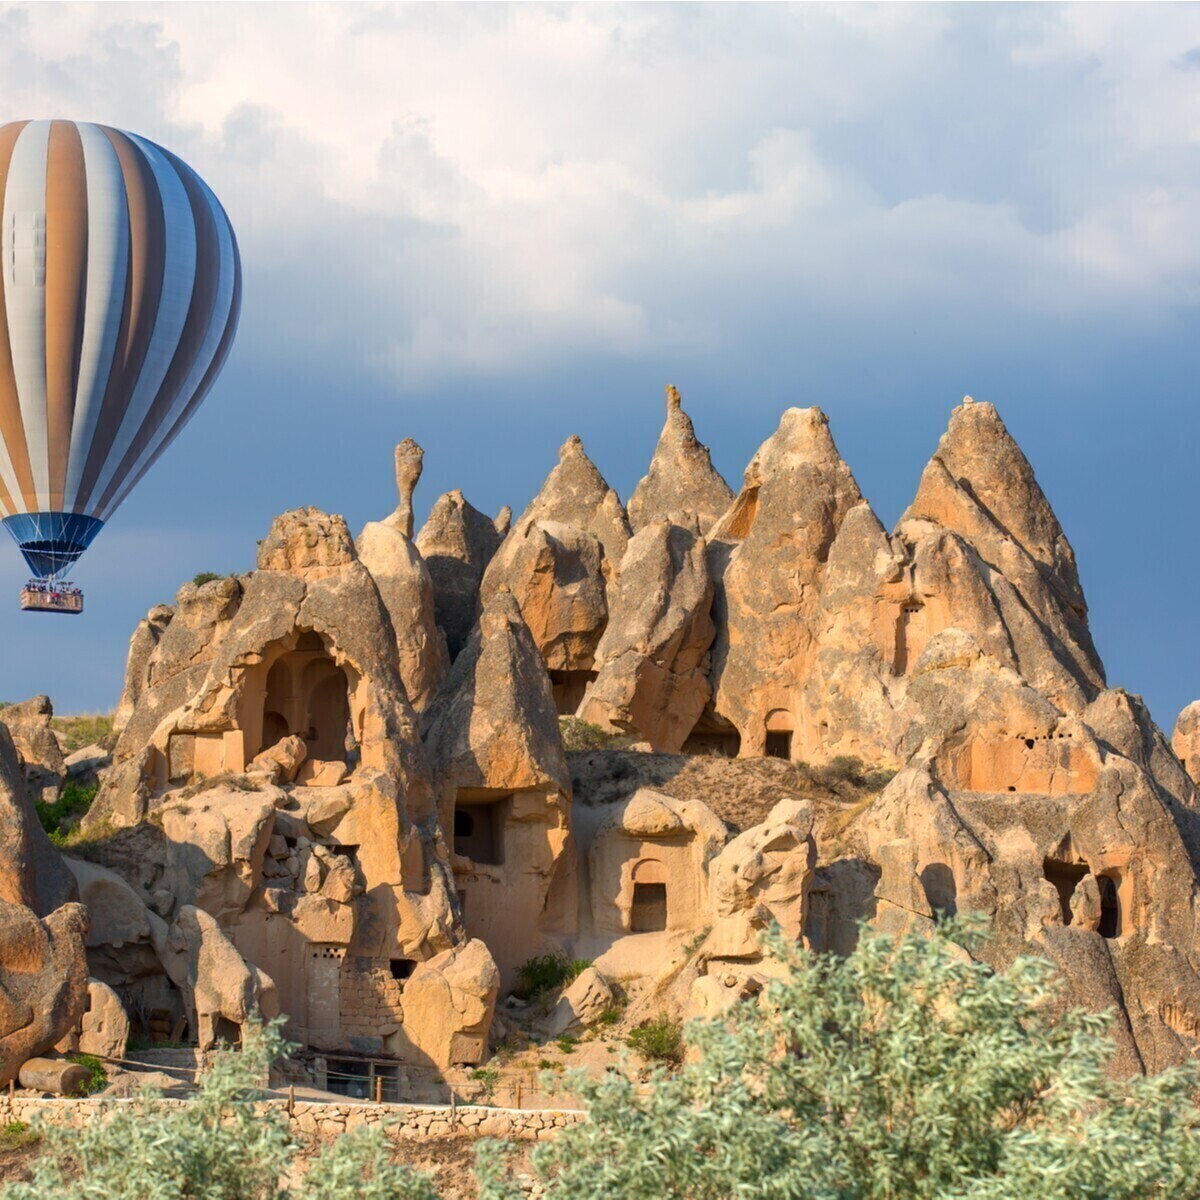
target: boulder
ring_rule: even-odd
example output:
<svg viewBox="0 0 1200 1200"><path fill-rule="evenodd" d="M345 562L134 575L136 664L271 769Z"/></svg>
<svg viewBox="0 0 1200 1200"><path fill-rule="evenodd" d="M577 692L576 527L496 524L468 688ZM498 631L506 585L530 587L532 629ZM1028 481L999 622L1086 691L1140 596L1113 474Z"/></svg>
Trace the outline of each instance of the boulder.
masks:
<svg viewBox="0 0 1200 1200"><path fill-rule="evenodd" d="M60 743L52 728L53 708L49 696L41 695L20 703L7 705L0 709L0 719L7 727L22 761L27 785L35 798L50 803L56 800L66 778L66 766Z"/></svg>
<svg viewBox="0 0 1200 1200"><path fill-rule="evenodd" d="M64 761L68 781L82 787L91 787L99 785L103 771L112 764L112 755L100 745L92 744L72 752Z"/></svg>
<svg viewBox="0 0 1200 1200"><path fill-rule="evenodd" d="M620 568L620 583L595 658L597 677L589 686L578 712L581 719L611 730L633 733L657 752L678 754L712 695L707 679L708 653L715 633L711 617L713 593L704 540L696 532L664 519L646 524L630 541Z"/></svg>
<svg viewBox="0 0 1200 1200"><path fill-rule="evenodd" d="M130 1022L118 995L109 985L93 977L88 982L86 1007L80 1025L72 1038L72 1050L106 1059L123 1059L130 1031Z"/></svg>
<svg viewBox="0 0 1200 1200"><path fill-rule="evenodd" d="M36 1057L28 1060L21 1066L18 1080L21 1088L63 1096L77 1095L91 1080L91 1073L88 1067L62 1059Z"/></svg>
<svg viewBox="0 0 1200 1200"><path fill-rule="evenodd" d="M288 782L294 780L307 755L307 749L304 739L297 735L291 735L283 738L256 756L247 767L248 773L261 774L273 783Z"/></svg>
<svg viewBox="0 0 1200 1200"><path fill-rule="evenodd" d="M478 1064L486 1060L489 1028L500 986L500 974L486 946L480 940L474 939L418 964L402 991L403 1023L399 1035L405 1060L445 1069L453 1066Z"/></svg>
<svg viewBox="0 0 1200 1200"><path fill-rule="evenodd" d="M443 631L450 659L455 659L465 645L478 616L480 588L484 573L507 531L507 521L502 532L493 520L473 507L459 490L443 494L438 498L416 540L416 546L427 567L432 582L436 625Z"/></svg>
<svg viewBox="0 0 1200 1200"><path fill-rule="evenodd" d="M670 384L666 389L667 416L648 473L637 485L628 503L628 516L634 534L656 521L674 520L686 525L694 519L702 533L711 528L728 509L734 498L733 491L712 465L709 449L697 440L692 421L682 408L678 390Z"/></svg>
<svg viewBox="0 0 1200 1200"><path fill-rule="evenodd" d="M15 1078L24 1063L56 1046L80 1022L86 1001L88 973L85 946L87 914L80 904L64 904L41 921L30 908L0 899L0 1086Z"/></svg>
<svg viewBox="0 0 1200 1200"><path fill-rule="evenodd" d="M156 605L149 610L146 617L137 626L131 638L127 657L124 688L113 718L113 731L119 735L127 725L150 680L150 665L161 637L175 614L175 608L165 605Z"/></svg>
<svg viewBox="0 0 1200 1200"><path fill-rule="evenodd" d="M1182 710L1177 720L1172 739L1172 748L1194 782L1200 785L1200 701L1195 701Z"/></svg>
<svg viewBox="0 0 1200 1200"><path fill-rule="evenodd" d="M587 1026L596 1020L614 1004L614 995L611 985L601 972L594 967L587 967L564 989L551 1013L547 1023L547 1035L551 1038L557 1038L571 1031Z"/></svg>

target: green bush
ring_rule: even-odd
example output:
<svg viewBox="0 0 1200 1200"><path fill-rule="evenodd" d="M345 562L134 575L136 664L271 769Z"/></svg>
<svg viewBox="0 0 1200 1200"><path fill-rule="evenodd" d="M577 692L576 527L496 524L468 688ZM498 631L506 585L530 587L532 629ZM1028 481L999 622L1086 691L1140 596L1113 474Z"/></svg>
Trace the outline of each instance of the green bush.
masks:
<svg viewBox="0 0 1200 1200"><path fill-rule="evenodd" d="M71 819L80 817L88 811L99 790L97 785L85 787L68 781L57 800L49 804L34 802L41 825L56 845L62 845L66 843L71 826L77 823Z"/></svg>
<svg viewBox="0 0 1200 1200"><path fill-rule="evenodd" d="M665 1063L677 1063L683 1056L682 1024L662 1011L657 1016L630 1032L626 1040L628 1045L645 1059Z"/></svg>
<svg viewBox="0 0 1200 1200"><path fill-rule="evenodd" d="M599 726L572 716L559 717L559 725L564 749L569 752L613 748L617 748L628 743L630 739L626 735L608 733Z"/></svg>
<svg viewBox="0 0 1200 1200"><path fill-rule="evenodd" d="M66 755L87 746L98 745L110 751L117 741L113 731L113 714L96 712L71 716L56 716L51 719L51 727L57 736Z"/></svg>
<svg viewBox="0 0 1200 1200"><path fill-rule="evenodd" d="M0 1154L10 1153L36 1143L40 1140L40 1135L25 1121L11 1121L0 1126Z"/></svg>
<svg viewBox="0 0 1200 1200"><path fill-rule="evenodd" d="M69 1061L87 1068L90 1073L90 1080L78 1088L75 1094L82 1097L93 1094L104 1089L108 1083L107 1071L102 1061L96 1056L83 1053L73 1053L68 1056Z"/></svg>
<svg viewBox="0 0 1200 1200"><path fill-rule="evenodd" d="M192 582L194 586L200 587L210 582L223 578L221 574L206 571L198 573L194 576Z"/></svg>
<svg viewBox="0 0 1200 1200"><path fill-rule="evenodd" d="M593 964L588 960L570 960L561 953L530 958L518 970L518 985L515 991L525 999L534 999L571 981Z"/></svg>

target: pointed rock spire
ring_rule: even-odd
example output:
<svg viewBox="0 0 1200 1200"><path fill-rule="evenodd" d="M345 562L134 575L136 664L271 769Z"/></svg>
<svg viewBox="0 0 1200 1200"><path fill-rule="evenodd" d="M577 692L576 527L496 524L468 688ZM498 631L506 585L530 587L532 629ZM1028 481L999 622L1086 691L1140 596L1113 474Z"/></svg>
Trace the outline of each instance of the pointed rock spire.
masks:
<svg viewBox="0 0 1200 1200"><path fill-rule="evenodd" d="M628 510L631 527L635 533L652 522L668 518L677 513L694 514L698 520L701 531L707 531L726 511L734 498L733 491L713 466L709 449L697 440L691 418L682 409L680 394L672 384L666 388L667 416L648 473L639 483L629 501Z"/></svg>
<svg viewBox="0 0 1200 1200"><path fill-rule="evenodd" d="M556 522L590 532L598 538L613 571L618 567L630 536L628 517L618 497L586 454L581 439L572 434L560 449L559 461L517 523L519 529L533 522Z"/></svg>
<svg viewBox="0 0 1200 1200"><path fill-rule="evenodd" d="M395 447L394 457L396 480L399 497L399 505L388 521L409 539L413 537L414 523L412 499L423 470L423 449L411 438L406 438Z"/></svg>
<svg viewBox="0 0 1200 1200"><path fill-rule="evenodd" d="M416 545L427 566L433 585L436 624L444 631L450 658L455 659L464 645L476 621L480 584L485 570L500 544L502 536L491 519L468 502L459 489L439 496L416 540Z"/></svg>

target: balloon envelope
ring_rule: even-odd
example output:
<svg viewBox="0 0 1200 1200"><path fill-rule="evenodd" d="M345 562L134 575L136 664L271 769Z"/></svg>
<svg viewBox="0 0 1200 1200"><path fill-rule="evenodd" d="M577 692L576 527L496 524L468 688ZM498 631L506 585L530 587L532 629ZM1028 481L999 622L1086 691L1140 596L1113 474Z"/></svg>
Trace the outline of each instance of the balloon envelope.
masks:
<svg viewBox="0 0 1200 1200"><path fill-rule="evenodd" d="M36 576L59 577L76 561L118 505L189 421L219 373L231 346L240 313L241 271L236 239L228 217L208 186L174 154L136 135L94 124L58 120L18 122L0 127L0 514Z"/></svg>

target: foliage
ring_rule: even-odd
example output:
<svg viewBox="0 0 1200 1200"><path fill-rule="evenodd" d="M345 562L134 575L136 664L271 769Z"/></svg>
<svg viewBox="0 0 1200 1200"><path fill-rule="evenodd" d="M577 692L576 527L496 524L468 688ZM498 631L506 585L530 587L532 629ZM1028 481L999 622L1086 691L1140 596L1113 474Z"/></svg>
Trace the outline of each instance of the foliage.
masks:
<svg viewBox="0 0 1200 1200"><path fill-rule="evenodd" d="M0 1126L0 1154L9 1153L37 1143L40 1139L39 1133L31 1128L29 1124L23 1121L11 1121Z"/></svg>
<svg viewBox="0 0 1200 1200"><path fill-rule="evenodd" d="M871 792L881 791L897 773L890 769L867 770L861 758L848 755L838 755L822 766L808 769L809 774L818 784L834 790L840 784L848 784L856 788Z"/></svg>
<svg viewBox="0 0 1200 1200"><path fill-rule="evenodd" d="M247 1030L241 1051L219 1054L192 1101L166 1110L153 1107L157 1093L148 1088L138 1100L78 1129L47 1127L42 1131L46 1151L33 1165L31 1181L0 1187L1 1200L163 1200L438 1200L430 1180L393 1162L382 1132L360 1132L341 1137L316 1158L299 1191L288 1191L282 1183L301 1148L291 1137L282 1111L255 1111L259 1080L265 1079L271 1061L289 1049L279 1035L279 1021L268 1026Z"/></svg>
<svg viewBox="0 0 1200 1200"><path fill-rule="evenodd" d="M196 574L193 578L192 582L194 586L201 587L210 582L215 581L225 577L217 573L205 571Z"/></svg>
<svg viewBox="0 0 1200 1200"><path fill-rule="evenodd" d="M661 1012L652 1019L631 1031L626 1040L628 1045L645 1059L665 1063L677 1063L683 1055L683 1043L682 1024L665 1012Z"/></svg>
<svg viewBox="0 0 1200 1200"><path fill-rule="evenodd" d="M390 1145L380 1129L354 1131L338 1138L318 1157L304 1179L301 1194L304 1200L439 1200L431 1179L406 1166L392 1162Z"/></svg>
<svg viewBox="0 0 1200 1200"><path fill-rule="evenodd" d="M95 712L70 716L56 716L51 718L51 727L57 736L64 753L68 754L90 745L98 745L110 751L115 744L116 739L113 729L113 713Z"/></svg>
<svg viewBox="0 0 1200 1200"><path fill-rule="evenodd" d="M562 952L531 958L518 968L518 985L514 990L524 998L533 999L568 983L593 964L588 960L569 960Z"/></svg>
<svg viewBox="0 0 1200 1200"><path fill-rule="evenodd" d="M501 1072L495 1067L475 1068L471 1073L471 1078L483 1086L485 1099L490 1103L494 1097L495 1091L501 1079Z"/></svg>
<svg viewBox="0 0 1200 1200"><path fill-rule="evenodd" d="M627 735L609 733L599 726L582 720L573 716L563 716L558 719L564 750L569 752L618 748L628 745L631 740Z"/></svg>
<svg viewBox="0 0 1200 1200"><path fill-rule="evenodd" d="M66 845L72 826L78 823L72 818L78 818L88 811L99 790L98 785L85 787L69 781L64 787L58 799L50 804L34 802L41 825L56 845Z"/></svg>
<svg viewBox="0 0 1200 1200"><path fill-rule="evenodd" d="M612 1005L603 1010L595 1020L594 1025L601 1027L612 1027L620 1023L621 1017L621 1011L619 1007Z"/></svg>
<svg viewBox="0 0 1200 1200"><path fill-rule="evenodd" d="M555 1039L555 1043L561 1053L566 1054L572 1053L579 1040L576 1035L565 1034Z"/></svg>
<svg viewBox="0 0 1200 1200"><path fill-rule="evenodd" d="M81 1096L91 1095L105 1088L108 1083L108 1074L103 1062L96 1056L79 1052L68 1055L70 1061L86 1068L90 1073L90 1079L77 1090L76 1095Z"/></svg>
<svg viewBox="0 0 1200 1200"><path fill-rule="evenodd" d="M992 1200L1031 1196L1044 1200L1132 1200L1160 1196L1180 1200L1200 1198L1200 1115L1192 1100L1196 1071L1180 1069L1126 1081L1109 1078L1108 1016L1064 1010L1051 965L1042 959L1020 958L1003 974L995 974L963 949L978 949L977 927L954 919L929 936L897 940L865 930L851 957L814 956L772 932L769 949L788 967L787 977L771 983L758 1004L738 1003L719 1021L690 1025L689 1038L701 1052L669 1078L660 1071L648 1090L622 1075L572 1082L589 1110L590 1122L569 1128L534 1152L535 1166L548 1181L545 1197L620 1196L627 1200L757 1198L813 1200Z"/></svg>

